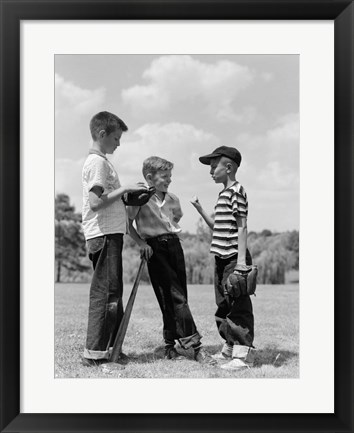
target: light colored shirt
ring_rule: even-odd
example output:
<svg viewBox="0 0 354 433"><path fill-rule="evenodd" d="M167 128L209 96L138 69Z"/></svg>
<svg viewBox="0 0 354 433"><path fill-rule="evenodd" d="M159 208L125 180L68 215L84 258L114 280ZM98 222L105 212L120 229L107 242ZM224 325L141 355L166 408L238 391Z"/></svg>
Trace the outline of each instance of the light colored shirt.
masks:
<svg viewBox="0 0 354 433"><path fill-rule="evenodd" d="M143 240L165 234L182 232L178 222L183 215L179 200L173 193L166 193L163 201L155 193L146 204L140 207L136 206L127 206L128 219L135 220L138 233Z"/></svg>
<svg viewBox="0 0 354 433"><path fill-rule="evenodd" d="M116 200L106 207L95 211L90 208L89 197L89 192L95 186L100 186L103 190L103 194L108 194L121 186L117 172L112 164L103 153L92 149L84 164L82 172L83 199L82 216L82 226L86 240L109 234L121 233L125 234L127 231L127 218L125 205L121 199Z"/></svg>
<svg viewBox="0 0 354 433"><path fill-rule="evenodd" d="M210 252L222 258L228 258L238 253L238 229L236 217L242 217L247 218L248 214L248 204L247 195L243 187L239 182L235 182L234 184L220 192L215 208L215 215L212 240Z"/></svg>

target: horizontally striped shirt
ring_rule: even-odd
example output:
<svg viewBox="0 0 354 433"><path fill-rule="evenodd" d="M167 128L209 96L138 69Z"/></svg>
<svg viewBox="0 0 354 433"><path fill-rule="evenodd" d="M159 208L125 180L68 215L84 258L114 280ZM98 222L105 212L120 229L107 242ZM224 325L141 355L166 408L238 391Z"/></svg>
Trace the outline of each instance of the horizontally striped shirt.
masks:
<svg viewBox="0 0 354 433"><path fill-rule="evenodd" d="M243 187L239 182L235 182L234 184L220 192L215 208L215 216L212 240L210 252L222 258L228 258L238 253L238 228L236 218L237 216L247 218L248 212L248 206L247 195Z"/></svg>

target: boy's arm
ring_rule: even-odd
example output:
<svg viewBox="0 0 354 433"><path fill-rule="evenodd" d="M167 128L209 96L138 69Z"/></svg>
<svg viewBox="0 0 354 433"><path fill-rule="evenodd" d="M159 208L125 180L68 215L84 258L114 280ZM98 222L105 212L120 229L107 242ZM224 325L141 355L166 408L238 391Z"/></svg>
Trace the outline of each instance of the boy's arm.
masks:
<svg viewBox="0 0 354 433"><path fill-rule="evenodd" d="M129 192L138 191L146 187L143 182L138 182L140 183L130 185L122 186L115 190L107 194L103 194L103 188L100 186L93 186L89 192L89 199L90 207L92 211L96 211L102 209L106 207L115 201L121 198L125 193Z"/></svg>
<svg viewBox="0 0 354 433"><path fill-rule="evenodd" d="M153 253L153 251L151 247L140 237L135 228L133 225L133 220L129 219L129 234L133 240L137 243L140 249L141 258L142 257L143 257L147 260L149 260Z"/></svg>
<svg viewBox="0 0 354 433"><path fill-rule="evenodd" d="M192 200L191 201L192 204L196 209L207 224L210 228L211 229L213 229L214 225L214 219L209 215L207 213L203 208L201 205L197 196L194 196Z"/></svg>
<svg viewBox="0 0 354 433"><path fill-rule="evenodd" d="M243 266L246 266L246 261L247 239L247 218L245 217L236 216L236 220L238 227L238 254L236 270L248 270L246 269L242 269Z"/></svg>
<svg viewBox="0 0 354 433"><path fill-rule="evenodd" d="M173 220L173 222L177 224L181 219L183 215L179 199L175 196L174 195L175 204L172 208Z"/></svg>

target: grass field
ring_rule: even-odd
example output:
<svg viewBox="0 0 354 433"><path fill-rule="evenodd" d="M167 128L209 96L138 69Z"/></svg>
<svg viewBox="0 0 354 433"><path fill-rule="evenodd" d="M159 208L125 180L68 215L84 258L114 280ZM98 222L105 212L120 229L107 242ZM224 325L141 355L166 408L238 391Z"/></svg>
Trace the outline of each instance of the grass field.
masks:
<svg viewBox="0 0 354 433"><path fill-rule="evenodd" d="M80 361L85 343L87 320L89 284L56 284L55 289L55 378L62 378L201 378L228 378L232 377L253 378L299 378L299 300L297 284L281 285L260 285L257 289L257 297L252 297L255 317L255 345L257 352L254 368L237 372L225 371L217 367L200 365L192 359L192 353L179 350L187 356L183 361L171 361L162 359L162 323L160 311L151 286L141 286L140 285L122 351L131 357L131 362L122 368L114 369L108 364L90 368L82 366ZM189 304L199 331L203 336L203 344L210 353L215 353L220 349L222 342L217 332L214 319L215 305L213 287L209 285L190 285L189 290ZM129 297L131 287L127 284L125 288L124 305Z"/></svg>

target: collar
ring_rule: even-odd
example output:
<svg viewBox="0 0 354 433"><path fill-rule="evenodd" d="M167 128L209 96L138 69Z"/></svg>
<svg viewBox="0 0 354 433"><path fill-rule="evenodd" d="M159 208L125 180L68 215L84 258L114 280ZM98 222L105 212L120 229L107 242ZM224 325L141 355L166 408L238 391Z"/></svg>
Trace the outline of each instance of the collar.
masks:
<svg viewBox="0 0 354 433"><path fill-rule="evenodd" d="M89 154L95 154L102 157L107 160L108 160L104 153L96 149L92 148L89 150Z"/></svg>
<svg viewBox="0 0 354 433"><path fill-rule="evenodd" d="M220 191L219 195L220 194L236 185L237 185L238 181L236 179L236 181L227 187L226 187L221 191Z"/></svg>
<svg viewBox="0 0 354 433"><path fill-rule="evenodd" d="M155 192L153 196L156 198L156 203L160 208L164 206L166 202L166 197L168 193L165 193L163 200L161 200L159 196L158 196L156 192Z"/></svg>

